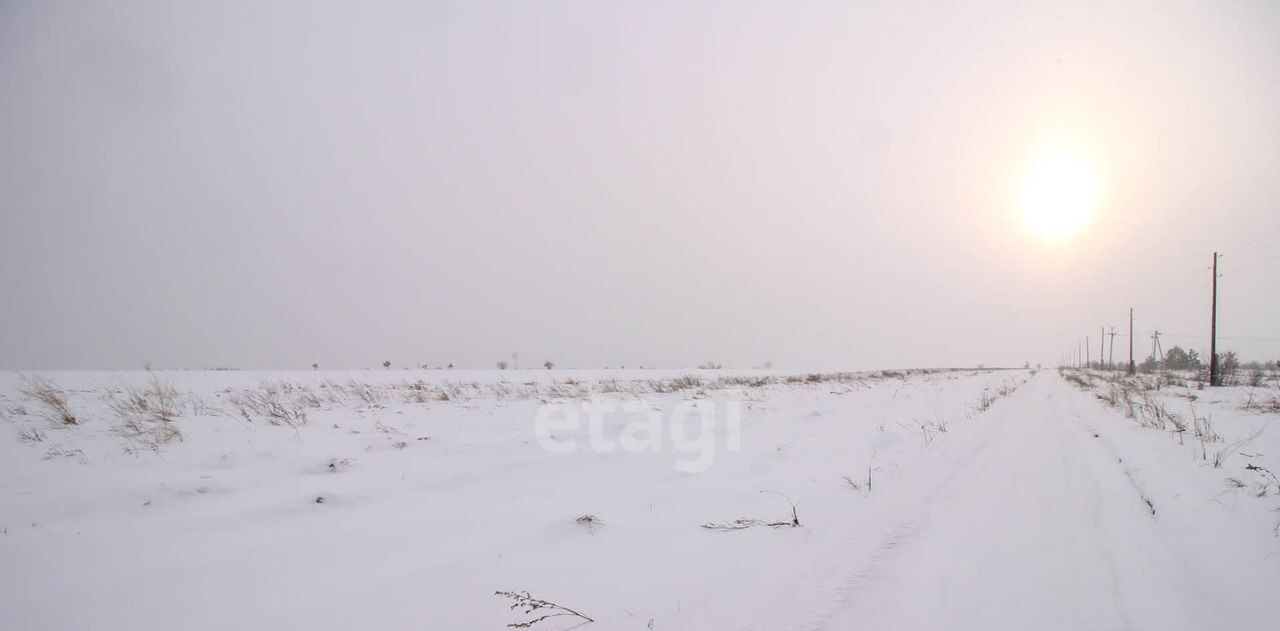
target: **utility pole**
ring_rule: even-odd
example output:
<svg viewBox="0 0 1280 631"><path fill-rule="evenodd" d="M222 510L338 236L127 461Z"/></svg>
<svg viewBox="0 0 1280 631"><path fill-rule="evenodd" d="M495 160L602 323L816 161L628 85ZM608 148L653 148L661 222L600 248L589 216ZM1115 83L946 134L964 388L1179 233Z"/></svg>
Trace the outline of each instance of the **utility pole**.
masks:
<svg viewBox="0 0 1280 631"><path fill-rule="evenodd" d="M1114 338L1116 334L1115 327L1111 327L1110 334L1110 343L1108 357L1108 362L1110 370L1114 370Z"/></svg>
<svg viewBox="0 0 1280 631"><path fill-rule="evenodd" d="M1080 365L1080 360L1082 356L1081 347L1079 343L1077 343L1076 354L1076 367L1078 368Z"/></svg>
<svg viewBox="0 0 1280 631"><path fill-rule="evenodd" d="M1090 365L1090 343L1089 338L1090 337L1086 336L1085 341L1085 362L1084 366L1087 370Z"/></svg>
<svg viewBox="0 0 1280 631"><path fill-rule="evenodd" d="M1158 369L1163 358L1163 353L1159 341L1160 332L1157 330L1153 332L1152 338L1153 342L1152 351L1152 367L1153 371Z"/></svg>
<svg viewBox="0 0 1280 631"><path fill-rule="evenodd" d="M1101 330L1100 340L1099 361L1099 369L1104 371L1105 367L1103 362L1105 339L1106 332L1104 326Z"/></svg>
<svg viewBox="0 0 1280 631"><path fill-rule="evenodd" d="M1217 270L1219 254L1215 251L1213 254L1212 275L1211 329L1210 344L1210 372L1209 379L1211 387L1220 385L1219 365L1218 358L1216 351L1216 318L1217 284L1218 274Z"/></svg>
<svg viewBox="0 0 1280 631"><path fill-rule="evenodd" d="M1128 374L1131 375L1135 374L1136 370L1133 355L1134 334L1133 327L1133 310L1131 307L1129 317L1129 357Z"/></svg>

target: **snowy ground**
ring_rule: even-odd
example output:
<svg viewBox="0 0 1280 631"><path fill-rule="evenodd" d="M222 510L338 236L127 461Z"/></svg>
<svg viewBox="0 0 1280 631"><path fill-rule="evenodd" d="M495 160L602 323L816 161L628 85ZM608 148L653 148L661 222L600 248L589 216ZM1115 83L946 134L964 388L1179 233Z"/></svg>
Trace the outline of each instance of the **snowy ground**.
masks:
<svg viewBox="0 0 1280 631"><path fill-rule="evenodd" d="M1280 427L1271 427L1276 386L1212 389L1113 381L1106 376L1017 370L814 375L718 371L479 371L48 373L46 385L64 393L77 425L64 425L34 397L41 376L0 375L0 629L497 629L525 619L494 591L526 591L593 617L586 629L1272 629L1280 615L1280 482ZM638 404L602 414L596 431L587 423L545 431L548 411L589 410L585 402ZM706 430L681 415L684 400L716 415ZM581 621L560 616L533 628L566 629Z"/></svg>

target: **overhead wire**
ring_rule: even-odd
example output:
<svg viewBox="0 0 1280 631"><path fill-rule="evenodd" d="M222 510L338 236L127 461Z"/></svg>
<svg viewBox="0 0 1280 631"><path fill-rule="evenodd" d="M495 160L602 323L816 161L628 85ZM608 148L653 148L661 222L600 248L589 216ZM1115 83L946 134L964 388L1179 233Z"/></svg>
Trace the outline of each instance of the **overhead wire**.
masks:
<svg viewBox="0 0 1280 631"><path fill-rule="evenodd" d="M1220 276L1224 276L1255 267L1273 261L1280 260L1280 255L1276 255L1253 263L1220 273Z"/></svg>

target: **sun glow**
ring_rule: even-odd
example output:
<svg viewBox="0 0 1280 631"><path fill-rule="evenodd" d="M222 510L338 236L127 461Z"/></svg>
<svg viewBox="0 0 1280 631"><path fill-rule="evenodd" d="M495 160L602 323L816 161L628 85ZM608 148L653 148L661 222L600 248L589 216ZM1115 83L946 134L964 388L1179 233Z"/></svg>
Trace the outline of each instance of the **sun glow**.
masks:
<svg viewBox="0 0 1280 631"><path fill-rule="evenodd" d="M1087 160L1076 152L1058 150L1044 155L1032 165L1023 182L1020 202L1023 219L1027 228L1035 235L1051 241L1062 241L1078 233L1089 219L1097 202L1098 186L1096 173Z"/></svg>

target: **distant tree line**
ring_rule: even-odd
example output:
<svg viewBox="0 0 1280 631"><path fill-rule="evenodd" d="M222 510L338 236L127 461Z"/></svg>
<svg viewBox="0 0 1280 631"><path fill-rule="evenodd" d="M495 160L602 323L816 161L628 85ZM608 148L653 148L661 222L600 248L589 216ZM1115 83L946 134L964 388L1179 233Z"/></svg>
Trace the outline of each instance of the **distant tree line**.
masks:
<svg viewBox="0 0 1280 631"><path fill-rule="evenodd" d="M1242 362L1234 351L1218 353L1218 369L1223 385L1234 385L1244 383L1257 386L1269 380L1280 381L1280 361L1258 361ZM1196 350L1174 346L1164 353L1162 357L1149 356L1136 367L1140 372L1151 373L1161 370L1196 372L1200 381L1207 381L1209 367Z"/></svg>

